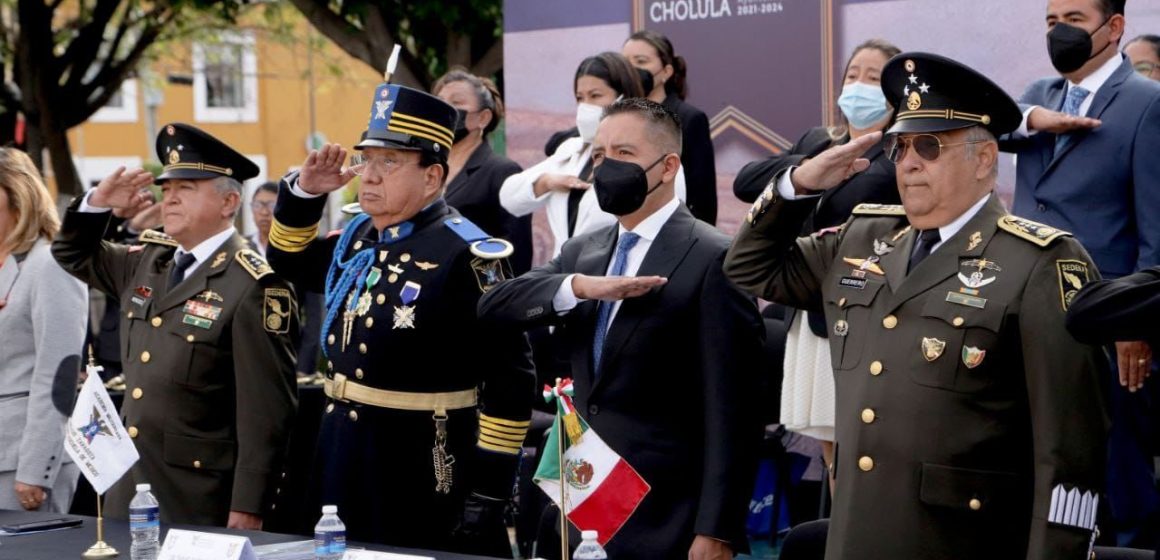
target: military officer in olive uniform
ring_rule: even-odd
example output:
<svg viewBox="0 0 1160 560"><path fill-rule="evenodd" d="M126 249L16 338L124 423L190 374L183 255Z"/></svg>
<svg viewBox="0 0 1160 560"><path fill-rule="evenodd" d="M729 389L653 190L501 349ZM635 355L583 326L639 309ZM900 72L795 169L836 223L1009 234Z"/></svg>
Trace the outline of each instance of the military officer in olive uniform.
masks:
<svg viewBox="0 0 1160 560"><path fill-rule="evenodd" d="M122 306L121 349L127 392L121 411L124 423L140 454L140 461L109 492L105 510L109 517L125 518L137 483L150 483L159 503L163 522L261 529L263 516L277 490L289 429L296 405L295 356L298 328L294 296L289 288L235 230L232 222L241 202L241 182L259 173L256 165L220 141L189 125L176 123L166 126L157 137L157 156L167 165L155 181L162 186L162 218L166 234L148 230L140 235L141 244L133 247L101 241L113 208L132 208L149 195L146 186L154 179L146 170L119 170L71 204L52 252L63 267L78 278L120 300Z"/></svg>
<svg viewBox="0 0 1160 560"><path fill-rule="evenodd" d="M900 108L895 125L886 132L886 151L896 166L902 206L861 205L843 227L798 239L797 232L814 204L813 194L835 185L869 164L859 156L878 140L875 134L830 150L776 177L749 213L725 262L726 275L752 294L796 307L824 311L828 323L837 393L837 440L835 500L826 551L827 559L1086 559L1094 534L1106 448L1106 413L1099 374L1104 361L1098 348L1077 343L1065 330L1065 312L1077 290L1098 275L1085 250L1066 233L1006 214L995 193L997 137L1020 124L1019 107L989 79L949 59L925 53L904 53L891 60L883 70L882 85L890 104Z"/></svg>
<svg viewBox="0 0 1160 560"><path fill-rule="evenodd" d="M512 252L509 243L489 237L442 200L446 163L457 116L454 108L432 95L385 82L376 89L366 132L349 167L343 167L347 151L333 144L309 155L301 169L282 180L270 236L269 258L273 266L300 288L326 293L326 312L322 327L322 347L327 357L326 404L312 474L315 506L336 503L352 540L510 557L511 549L503 521L535 395L534 378L527 341L521 332L483 326L475 314L479 297L511 273L505 258ZM327 193L340 188L360 174L359 205L362 211L338 234L316 240Z"/></svg>

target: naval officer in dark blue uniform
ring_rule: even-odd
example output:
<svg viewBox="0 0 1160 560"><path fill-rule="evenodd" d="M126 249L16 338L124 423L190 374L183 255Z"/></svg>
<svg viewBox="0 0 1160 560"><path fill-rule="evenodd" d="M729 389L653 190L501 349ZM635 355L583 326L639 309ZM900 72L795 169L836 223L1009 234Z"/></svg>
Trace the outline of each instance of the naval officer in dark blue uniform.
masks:
<svg viewBox="0 0 1160 560"><path fill-rule="evenodd" d="M383 83L375 91L368 128L348 167L346 149L332 144L310 154L300 170L282 179L270 237L269 262L299 286L327 294L321 344L327 357L326 404L312 475L312 505L337 504L351 540L510 557L511 551L503 521L503 510L512 492L521 446L528 428L535 380L524 334L480 325L475 312L479 297L511 274L506 258L513 250L508 242L491 238L443 201L446 164L457 116L455 109L438 98L406 87ZM360 175L359 204L362 211L339 233L316 239L327 193L341 188Z"/></svg>

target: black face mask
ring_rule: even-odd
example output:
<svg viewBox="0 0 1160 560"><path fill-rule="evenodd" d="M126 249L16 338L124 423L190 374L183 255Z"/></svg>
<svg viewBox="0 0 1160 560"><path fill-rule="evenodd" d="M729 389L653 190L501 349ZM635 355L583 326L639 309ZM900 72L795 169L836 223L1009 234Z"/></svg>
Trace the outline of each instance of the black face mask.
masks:
<svg viewBox="0 0 1160 560"><path fill-rule="evenodd" d="M594 186L599 206L604 211L617 216L623 216L638 210L643 204L648 195L657 189L663 181L650 188L648 184L647 172L667 157L663 155L646 168L642 168L638 164L606 157L594 170Z"/></svg>
<svg viewBox="0 0 1160 560"><path fill-rule="evenodd" d="M1111 40L1096 53L1092 53L1092 36L1108 23L1110 18L1105 21L1090 34L1082 28L1063 23L1056 23L1047 35L1047 40L1049 55L1053 66L1062 74L1068 74L1081 68L1085 63L1101 53L1111 45Z"/></svg>
<svg viewBox="0 0 1160 560"><path fill-rule="evenodd" d="M458 117L454 134L454 142L457 143L466 138L471 132L470 130L466 128L466 122L467 118L470 113L468 111L461 109L457 109Z"/></svg>

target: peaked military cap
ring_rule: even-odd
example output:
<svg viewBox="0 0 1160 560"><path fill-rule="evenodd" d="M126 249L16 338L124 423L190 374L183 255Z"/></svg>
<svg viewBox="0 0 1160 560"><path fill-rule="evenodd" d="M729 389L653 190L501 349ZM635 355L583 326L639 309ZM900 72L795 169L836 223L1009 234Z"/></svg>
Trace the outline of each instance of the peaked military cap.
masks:
<svg viewBox="0 0 1160 560"><path fill-rule="evenodd" d="M881 83L886 98L897 110L895 123L886 134L934 132L953 130L974 126L982 126L997 136L1016 130L1022 120L1022 114L1018 106L1007 93L985 76L966 66L948 58L933 54L920 52L906 52L893 57L883 69Z"/></svg>
<svg viewBox="0 0 1160 560"><path fill-rule="evenodd" d="M426 151L445 159L453 143L453 131L457 122L458 114L452 106L435 96L407 87L394 84L382 83L376 88L370 111L370 116L364 137L354 148L359 149L371 147Z"/></svg>
<svg viewBox="0 0 1160 560"><path fill-rule="evenodd" d="M163 172L154 180L158 184L168 179L210 179L225 176L241 182L259 175L259 166L235 150L211 135L193 126L182 123L171 123L163 128L156 139L156 150L158 158L164 165Z"/></svg>

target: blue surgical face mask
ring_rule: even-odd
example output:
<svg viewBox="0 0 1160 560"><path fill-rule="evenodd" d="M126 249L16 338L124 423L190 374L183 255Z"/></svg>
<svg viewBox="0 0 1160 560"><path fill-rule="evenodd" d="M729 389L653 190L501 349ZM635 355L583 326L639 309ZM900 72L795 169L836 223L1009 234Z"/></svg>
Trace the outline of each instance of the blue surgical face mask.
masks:
<svg viewBox="0 0 1160 560"><path fill-rule="evenodd" d="M881 121L886 117L890 109L886 102L885 96L880 87L860 82L854 82L844 86L838 101L839 106L851 127L858 129L867 129L872 125Z"/></svg>

